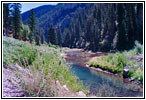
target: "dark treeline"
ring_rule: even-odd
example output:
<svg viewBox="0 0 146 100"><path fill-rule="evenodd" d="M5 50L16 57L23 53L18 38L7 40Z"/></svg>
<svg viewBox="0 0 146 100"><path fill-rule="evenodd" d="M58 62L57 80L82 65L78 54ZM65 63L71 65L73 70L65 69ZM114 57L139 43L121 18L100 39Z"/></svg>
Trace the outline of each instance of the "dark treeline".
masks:
<svg viewBox="0 0 146 100"><path fill-rule="evenodd" d="M4 4L3 8L4 14L3 12L4 26L4 35L11 35L15 38L26 40L24 41L29 40L30 42L35 41L38 45L41 43L49 43L65 47L76 48L83 48L87 50L98 51L121 50L127 50L133 48L134 44L136 40L142 43L143 41L143 4L139 3L113 3L105 4L107 3L101 4L103 3L93 4L59 4L55 6L43 6L35 9L27 12L22 15L23 22L22 24L20 8L21 10L21 5L17 3L18 4Z"/></svg>
<svg viewBox="0 0 146 100"><path fill-rule="evenodd" d="M126 4L94 4L91 8L79 9L77 14L77 18L73 19L70 23L69 27L67 28L63 31L66 36L65 41L63 45L65 46L83 48L95 51L99 50L100 51L108 51L112 49L120 50L124 50L131 49L134 45L135 40L138 40L141 44L143 41L143 35L142 10L142 4L128 4L124 3Z"/></svg>

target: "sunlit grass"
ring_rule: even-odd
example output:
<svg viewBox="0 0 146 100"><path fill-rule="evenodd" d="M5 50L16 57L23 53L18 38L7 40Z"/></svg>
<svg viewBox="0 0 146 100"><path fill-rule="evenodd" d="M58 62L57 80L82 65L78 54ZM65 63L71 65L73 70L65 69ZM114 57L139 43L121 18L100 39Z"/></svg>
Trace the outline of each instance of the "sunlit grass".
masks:
<svg viewBox="0 0 146 100"><path fill-rule="evenodd" d="M107 70L113 73L117 73L122 74L123 72L124 67L127 66L129 70L129 77L131 77L135 79L136 80L138 79L141 83L143 80L143 68L142 68L140 63L139 63L135 60L130 60L129 57L135 56L143 53L143 49L141 44L137 43L136 44L136 45L134 49L129 51L119 52L112 54L110 54L106 56L95 57L91 59L88 63L89 66L92 66L101 68L105 70Z"/></svg>
<svg viewBox="0 0 146 100"><path fill-rule="evenodd" d="M22 68L27 69L28 69L30 74L31 74L31 80L30 78L25 76L24 73L19 73L18 71L19 76L21 76L22 83L24 87L25 92L31 96L35 97L36 96L56 96L55 90L52 86L58 79L62 85L66 84L69 89L74 92L82 91L86 92L89 90L88 89L83 87L83 85L81 81L78 81L76 76L70 73L70 67L65 65L65 61L60 55L63 51L62 49L56 46L44 45L38 46L21 41L10 38L8 38L4 37L3 41L3 63L6 68L7 65L11 65L15 63L18 63Z"/></svg>

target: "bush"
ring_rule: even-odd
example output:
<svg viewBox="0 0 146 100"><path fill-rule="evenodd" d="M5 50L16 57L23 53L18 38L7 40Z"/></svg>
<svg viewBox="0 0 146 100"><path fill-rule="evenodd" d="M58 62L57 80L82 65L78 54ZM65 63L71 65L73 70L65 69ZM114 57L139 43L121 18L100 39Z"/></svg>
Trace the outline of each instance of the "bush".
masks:
<svg viewBox="0 0 146 100"><path fill-rule="evenodd" d="M137 44L137 47L136 45L135 49L129 51L125 51L121 53L119 52L112 54L108 54L110 55L104 56L96 57L90 60L88 63L89 66L100 67L102 69L107 70L113 73L121 73L122 75L124 67L124 66L128 66L129 72L129 77L133 77L135 80L139 79L142 83L143 79L143 68L139 67L142 65L135 60L130 60L129 57L131 56L135 56L137 54L142 53L141 47L143 47L139 44ZM141 46L138 46L139 45ZM139 48L141 49L138 49Z"/></svg>
<svg viewBox="0 0 146 100"><path fill-rule="evenodd" d="M93 66L100 67L103 69L105 69L114 73L122 73L123 72L123 68L126 64L127 63L127 59L123 54L119 53L114 53L116 54L110 54L106 56L97 57L93 59L92 59L88 62L89 66Z"/></svg>
<svg viewBox="0 0 146 100"><path fill-rule="evenodd" d="M55 48L49 47L45 45L38 46L13 39L4 37L4 55L3 64L6 65L6 64L10 65L14 63L19 63L19 65L26 67L29 71L30 76L28 75L24 75L24 73L19 73L21 76L22 84L24 87L25 92L30 96L55 96L56 91L57 92L53 87L53 86L57 79L58 80L59 80L62 85L66 84L69 89L74 92L82 91L86 92L88 88L84 88L82 83L80 82L82 81L78 81L77 77L71 74L70 71L70 67L66 66L64 61L65 60L61 58L60 53L62 50L58 48L57 49Z"/></svg>
<svg viewBox="0 0 146 100"><path fill-rule="evenodd" d="M143 47L140 43L139 44L137 40L135 43L135 48L134 48L136 55L144 53L143 52Z"/></svg>

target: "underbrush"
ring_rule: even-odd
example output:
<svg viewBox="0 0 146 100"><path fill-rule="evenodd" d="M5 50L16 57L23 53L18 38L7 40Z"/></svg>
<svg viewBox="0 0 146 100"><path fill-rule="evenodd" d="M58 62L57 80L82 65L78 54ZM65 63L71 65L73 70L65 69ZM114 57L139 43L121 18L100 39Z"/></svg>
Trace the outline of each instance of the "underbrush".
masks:
<svg viewBox="0 0 146 100"><path fill-rule="evenodd" d="M32 78L23 76L23 73L19 73L19 76L21 76L22 83L24 87L25 92L31 96L35 97L36 96L43 96L41 97L48 96L56 96L56 89L51 87L55 84L58 79L62 85L66 84L69 89L74 92L82 91L86 93L87 93L88 89L83 87L83 86L82 82L77 80L77 77L71 74L70 71L70 67L65 65L65 61L61 57L60 55L62 51L63 52L59 47L53 46L49 47L48 45L44 45L38 46L21 41L10 38L3 37L3 63L5 67L8 65L13 65L11 64L17 63L22 67L29 70Z"/></svg>
<svg viewBox="0 0 146 100"><path fill-rule="evenodd" d="M88 63L89 67L90 66L98 67L104 70L107 70L113 73L116 73L123 74L124 67L126 66L129 70L129 76L130 78L134 78L136 80L140 80L138 81L143 82L143 68L142 68L140 63L135 60L130 60L129 56L130 57L140 55L142 55L143 51L142 45L136 42L136 45L134 49L129 51L119 52L112 54L114 53L109 54L106 56L94 57L96 58L91 59Z"/></svg>

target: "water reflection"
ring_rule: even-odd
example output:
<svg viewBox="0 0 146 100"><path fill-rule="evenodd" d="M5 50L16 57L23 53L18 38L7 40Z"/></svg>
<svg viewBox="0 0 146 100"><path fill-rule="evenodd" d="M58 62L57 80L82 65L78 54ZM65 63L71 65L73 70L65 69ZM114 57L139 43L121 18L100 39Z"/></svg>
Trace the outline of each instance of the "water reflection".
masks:
<svg viewBox="0 0 146 100"><path fill-rule="evenodd" d="M76 65L72 65L71 72L72 73L76 75L81 80L85 86L89 86L92 93L96 95L99 91L98 90L104 86L102 85L107 85L111 88L116 92L117 96L122 96L126 97L131 96L129 97L138 96L142 96L142 93L143 92L139 91L139 87L136 85L131 84L127 83L124 83L122 78L117 77L103 73L104 72L99 72L94 70L90 70L84 67Z"/></svg>

